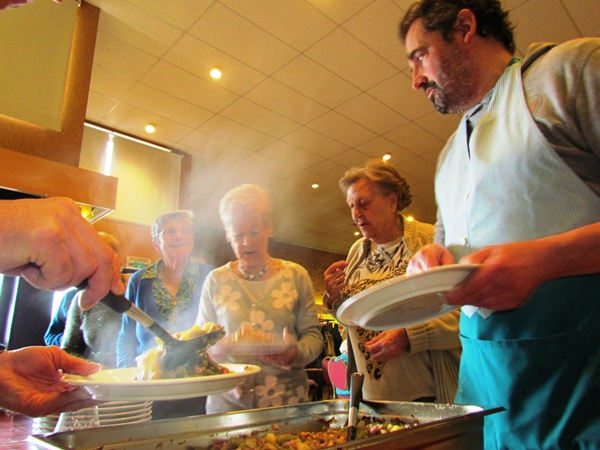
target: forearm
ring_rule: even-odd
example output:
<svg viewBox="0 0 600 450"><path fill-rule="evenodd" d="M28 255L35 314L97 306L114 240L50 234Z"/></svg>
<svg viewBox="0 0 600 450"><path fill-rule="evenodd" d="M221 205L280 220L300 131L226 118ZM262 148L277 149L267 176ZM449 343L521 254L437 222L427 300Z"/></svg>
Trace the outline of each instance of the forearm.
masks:
<svg viewBox="0 0 600 450"><path fill-rule="evenodd" d="M600 273L600 222L592 224L557 235L546 237L533 242L539 249L539 263L543 268L544 282L563 277Z"/></svg>
<svg viewBox="0 0 600 450"><path fill-rule="evenodd" d="M321 354L323 347L323 341L321 331L317 328L311 328L302 335L298 342L298 354L293 364L294 367L304 367L313 361Z"/></svg>
<svg viewBox="0 0 600 450"><path fill-rule="evenodd" d="M429 350L447 350L456 348L460 348L459 329L459 323L460 311L456 310L439 318L435 319L413 326L407 327L406 330L408 336L410 349L409 352L413 354Z"/></svg>

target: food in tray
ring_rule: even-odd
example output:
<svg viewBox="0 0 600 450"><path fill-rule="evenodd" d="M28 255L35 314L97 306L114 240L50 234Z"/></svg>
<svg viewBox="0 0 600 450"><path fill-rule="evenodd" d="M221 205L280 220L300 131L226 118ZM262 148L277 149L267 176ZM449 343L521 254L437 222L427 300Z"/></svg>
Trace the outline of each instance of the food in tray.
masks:
<svg viewBox="0 0 600 450"><path fill-rule="evenodd" d="M228 369L212 360L206 352L197 355L197 359L188 361L184 364L180 365L173 369L165 371L160 363L161 358L165 354L166 350L162 341L157 338L158 346L145 352L136 358L137 366L143 369L138 380L151 380L180 378L213 375L229 373ZM185 331L175 333L173 336L179 340L189 340L208 333L222 329L221 325L212 322L208 322L202 326L196 325Z"/></svg>
<svg viewBox="0 0 600 450"><path fill-rule="evenodd" d="M275 424L272 431L265 434L254 433L239 436L226 440L217 441L207 447L189 447L189 450L249 450L254 449L277 450L284 449L305 450L322 449L342 444L347 442L347 426L334 428L325 425L321 431L304 431L297 433L276 433L281 428ZM364 439L370 437L394 432L415 426L415 422L408 424L397 418L386 418L370 416L364 416L357 424L356 440Z"/></svg>

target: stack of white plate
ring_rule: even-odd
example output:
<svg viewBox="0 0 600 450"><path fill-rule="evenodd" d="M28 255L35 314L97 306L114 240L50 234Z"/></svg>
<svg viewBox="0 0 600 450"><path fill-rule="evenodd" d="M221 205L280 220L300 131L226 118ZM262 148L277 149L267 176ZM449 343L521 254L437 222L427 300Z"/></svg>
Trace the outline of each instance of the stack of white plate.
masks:
<svg viewBox="0 0 600 450"><path fill-rule="evenodd" d="M107 426L140 423L150 421L152 417L152 401L139 402L129 401L116 401L104 403L98 406L98 410L100 422L100 426ZM53 432L60 416L59 414L54 414L43 417L34 418L31 434L45 434Z"/></svg>
<svg viewBox="0 0 600 450"><path fill-rule="evenodd" d="M98 406L100 426L120 425L145 422L150 421L152 417L152 401L141 402L127 401L116 401L104 403Z"/></svg>

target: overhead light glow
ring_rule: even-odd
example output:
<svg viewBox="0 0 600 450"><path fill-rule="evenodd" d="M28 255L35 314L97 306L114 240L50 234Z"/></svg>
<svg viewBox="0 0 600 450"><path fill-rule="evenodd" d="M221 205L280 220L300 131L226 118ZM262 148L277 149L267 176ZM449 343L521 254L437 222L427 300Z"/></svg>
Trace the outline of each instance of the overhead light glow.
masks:
<svg viewBox="0 0 600 450"><path fill-rule="evenodd" d="M320 186L319 185L318 183L314 183L310 186L314 189L316 189Z"/></svg>
<svg viewBox="0 0 600 450"><path fill-rule="evenodd" d="M109 132L108 137L108 141L106 142L104 163L103 174L107 176L111 176L112 165L114 146L114 134Z"/></svg>
<svg viewBox="0 0 600 450"><path fill-rule="evenodd" d="M412 222L414 219L414 217L412 216L407 216L406 219L407 221Z"/></svg>
<svg viewBox="0 0 600 450"><path fill-rule="evenodd" d="M359 236L360 234L360 232L359 231L355 231L354 234L355 236Z"/></svg>
<svg viewBox="0 0 600 450"><path fill-rule="evenodd" d="M155 126L152 124L150 123L145 126L145 131L148 133L154 133L156 130Z"/></svg>
<svg viewBox="0 0 600 450"><path fill-rule="evenodd" d="M387 152L383 155L383 160L387 161L387 160L391 159L391 154Z"/></svg>
<svg viewBox="0 0 600 450"><path fill-rule="evenodd" d="M217 67L213 67L210 72L210 76L214 79L218 79L221 78L222 74L221 70Z"/></svg>

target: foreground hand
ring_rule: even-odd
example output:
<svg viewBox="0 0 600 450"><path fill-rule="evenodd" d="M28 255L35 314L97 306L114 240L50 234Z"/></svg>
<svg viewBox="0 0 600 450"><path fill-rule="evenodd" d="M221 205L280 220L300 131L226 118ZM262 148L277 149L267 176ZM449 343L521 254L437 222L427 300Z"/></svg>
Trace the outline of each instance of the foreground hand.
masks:
<svg viewBox="0 0 600 450"><path fill-rule="evenodd" d="M328 297L331 302L338 298L341 292L346 285L346 275L344 271L348 264L345 260L342 260L334 263L328 267L324 273L325 288Z"/></svg>
<svg viewBox="0 0 600 450"><path fill-rule="evenodd" d="M365 344L365 348L376 362L384 363L399 357L407 351L409 344L408 336L405 329L401 329L387 330L382 332L371 340Z"/></svg>
<svg viewBox="0 0 600 450"><path fill-rule="evenodd" d="M0 11L7 8L11 8L18 7L23 5L28 4L33 2L33 0L0 0ZM62 0L52 0L56 3L62 3Z"/></svg>
<svg viewBox="0 0 600 450"><path fill-rule="evenodd" d="M49 347L29 347L13 351L7 351L0 353L0 407L12 411L33 417L37 417L67 411L71 411L98 404L99 402L91 398L90 394L82 388L66 384L61 379L63 372L82 375L91 375L99 370L99 365L72 356L55 346Z"/></svg>
<svg viewBox="0 0 600 450"><path fill-rule="evenodd" d="M61 290L78 285L87 278L88 286L81 299L80 306L84 309L88 309L112 290L116 294L124 294L125 288L120 277L120 261L116 254L103 240L92 226L81 215L79 208L72 200L64 198L0 201L0 246L3 250L0 256L0 273L23 277L36 288L48 290Z"/></svg>
<svg viewBox="0 0 600 450"><path fill-rule="evenodd" d="M451 305L470 305L488 308L494 310L508 310L517 308L522 305L530 294L542 283L546 280L543 267L551 262L543 262L539 255L539 245L535 240L487 247L462 258L461 263L481 264L481 266L458 285L450 291L446 299L447 303Z"/></svg>

